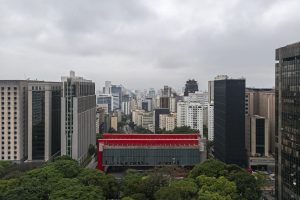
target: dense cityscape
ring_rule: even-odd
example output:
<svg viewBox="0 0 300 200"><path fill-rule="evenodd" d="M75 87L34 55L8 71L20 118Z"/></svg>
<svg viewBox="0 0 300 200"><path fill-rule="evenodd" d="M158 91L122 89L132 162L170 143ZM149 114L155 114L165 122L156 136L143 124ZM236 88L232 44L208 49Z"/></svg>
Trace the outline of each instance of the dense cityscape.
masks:
<svg viewBox="0 0 300 200"><path fill-rule="evenodd" d="M245 4L250 13L240 13L237 5L233 2L227 4L217 3L217 13L205 13L211 18L199 27L192 23L207 16L197 15L192 3L185 7L179 3L159 4L159 9L147 4L128 3L98 4L92 9L91 5L81 7L78 2L69 10L76 11L68 16L61 15L69 9L55 10L63 5L45 9L47 23L42 23L46 31L36 37L37 46L27 43L27 48L21 49L9 39L10 35L17 38L21 35L33 35L43 17L39 19L29 11L34 4L16 6L6 2L4 10L0 8L0 17L5 16L0 23L0 33L4 42L0 42L0 63L3 73L0 77L0 200L70 200L74 199L87 200L117 199L126 200L300 200L300 42L282 40L278 43L263 37L252 46L251 41L239 36L256 26L259 33L267 23L269 33L275 30L275 25L270 22L278 5L257 18L264 22L259 27L248 21L262 4ZM23 27L27 34L17 32L27 18L36 22L35 27ZM104 16L98 24L90 18L81 20L81 16L94 16L99 10ZM241 20L233 14L222 23L221 17L236 8ZM70 58L69 74L59 68ZM15 66L21 63L26 73L23 79ZM279 17L299 4L295 3L287 9L280 9ZM224 41L225 51L221 49L211 41ZM96 68L85 68L86 63L97 60ZM256 54L248 55L246 48L254 47ZM23 55L39 46L38 50L27 57ZM179 31L169 35L168 25ZM96 32L103 25L109 30ZM273 59L262 54L264 48ZM52 68L51 58L57 62L57 66ZM273 69L270 75L262 66ZM261 57L268 61L258 65ZM17 8L21 10L9 12L9 8ZM210 22L218 28L210 30ZM202 38L194 32L206 33ZM225 34L232 34L237 43ZM177 18L181 12L185 14L183 18ZM17 25L11 29L9 21ZM149 27L142 30L145 21ZM83 10L84 15L80 15L77 9ZM111 30L110 23L118 27ZM74 63L84 67L71 67ZM157 35L158 30L162 32L163 37ZM74 21L62 20L71 17ZM103 34L113 35L118 37L108 37ZM100 51L93 54L93 48ZM124 22L119 24L111 19ZM28 62L33 54L35 59ZM171 23L176 18L179 23ZM214 68L224 63L224 67ZM194 48L198 45L206 48ZM36 64L44 67L35 68ZM208 66L197 70L202 65ZM11 49L18 49L17 53Z"/></svg>

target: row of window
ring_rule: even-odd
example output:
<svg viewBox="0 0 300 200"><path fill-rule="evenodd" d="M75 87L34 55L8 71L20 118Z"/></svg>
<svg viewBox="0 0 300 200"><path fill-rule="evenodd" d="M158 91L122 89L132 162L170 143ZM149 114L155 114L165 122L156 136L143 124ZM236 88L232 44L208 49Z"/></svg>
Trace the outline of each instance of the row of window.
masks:
<svg viewBox="0 0 300 200"><path fill-rule="evenodd" d="M17 131L14 131L14 134L17 135ZM2 135L6 134L4 133L6 132L2 131ZM8 135L12 134L10 133L12 132L8 131Z"/></svg>
<svg viewBox="0 0 300 200"><path fill-rule="evenodd" d="M1 97L1 98L4 102L5 98L5 97ZM7 100L11 100L11 97L7 97ZM14 100L17 100L17 97L14 97Z"/></svg>
<svg viewBox="0 0 300 200"><path fill-rule="evenodd" d="M1 90L4 90L5 88L6 87L1 87ZM11 88L12 87L7 87L7 90L10 90ZM17 90L17 87L13 87L14 90Z"/></svg>
<svg viewBox="0 0 300 200"><path fill-rule="evenodd" d="M4 106L6 104L3 102L1 102L1 105ZM7 102L7 105L11 105L11 102ZM15 107L17 104L17 102L14 102Z"/></svg>
<svg viewBox="0 0 300 200"><path fill-rule="evenodd" d="M11 141L6 142L9 144L11 144ZM14 141L14 144L17 144L17 141ZM2 141L2 145L4 145L4 141Z"/></svg>
<svg viewBox="0 0 300 200"><path fill-rule="evenodd" d="M12 157L10 156L8 156L7 158L9 161ZM16 156L13 157L15 161L16 159L17 161L17 156ZM1 157L3 161L5 158L4 156Z"/></svg>
<svg viewBox="0 0 300 200"><path fill-rule="evenodd" d="M15 141L17 138L17 136L14 136ZM2 140L4 140L4 136L2 136ZM8 139L11 139L10 135L9 137L8 135Z"/></svg>
<svg viewBox="0 0 300 200"><path fill-rule="evenodd" d="M2 93L0 94L4 96L6 94L4 92L0 92ZM10 92L8 92L7 95L11 95L12 93ZM15 92L12 94L17 95L17 92Z"/></svg>
<svg viewBox="0 0 300 200"><path fill-rule="evenodd" d="M14 149L17 150L17 146L14 146ZM2 151L5 149L3 145L2 147ZM8 147L9 151L11 148L9 145Z"/></svg>

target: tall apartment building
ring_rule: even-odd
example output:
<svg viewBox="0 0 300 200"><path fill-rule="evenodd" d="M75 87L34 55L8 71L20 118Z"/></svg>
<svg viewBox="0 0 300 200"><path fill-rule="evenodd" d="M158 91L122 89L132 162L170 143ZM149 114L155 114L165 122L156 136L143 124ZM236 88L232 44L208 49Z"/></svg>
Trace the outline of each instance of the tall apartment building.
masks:
<svg viewBox="0 0 300 200"><path fill-rule="evenodd" d="M34 82L28 83L28 150L28 156L27 161L31 161L36 160L46 161L50 159L53 155L59 153L61 148L61 97L62 93L61 91L62 87L60 82L40 82L36 81Z"/></svg>
<svg viewBox="0 0 300 200"><path fill-rule="evenodd" d="M226 163L236 164L242 167L248 167L247 159L245 143L245 79L228 79L227 78L219 79L214 81L214 143L215 157L220 160Z"/></svg>
<svg viewBox="0 0 300 200"><path fill-rule="evenodd" d="M285 200L300 199L300 42L294 44L288 45L282 48L276 49L276 60L277 62L275 66L276 76L276 126L275 139L276 143L275 148L275 159L276 163L275 167L276 175L276 195L278 200Z"/></svg>
<svg viewBox="0 0 300 200"><path fill-rule="evenodd" d="M181 101L180 100L177 104L177 127L181 127L186 126L186 121L187 111L186 107L187 109L187 102Z"/></svg>
<svg viewBox="0 0 300 200"><path fill-rule="evenodd" d="M61 136L61 155L67 155L81 162L85 159L88 153L88 149L90 144L95 145L96 141L96 133L95 129L96 115L96 106L95 85L92 81L83 79L82 77L76 77L74 72L71 72L69 77L62 77L63 87L63 94L61 100L61 117L62 121Z"/></svg>
<svg viewBox="0 0 300 200"><path fill-rule="evenodd" d="M181 102L181 101L177 103L177 127L188 126L192 129L195 129L200 131L200 134L203 139L203 130L204 114L203 116L204 107L205 106L200 103L192 102Z"/></svg>
<svg viewBox="0 0 300 200"><path fill-rule="evenodd" d="M208 81L208 103L210 103L214 101L214 81L212 80L213 81Z"/></svg>
<svg viewBox="0 0 300 200"><path fill-rule="evenodd" d="M208 127L207 125L208 131L208 139L209 141L213 141L214 139L214 107L213 103L209 103L211 104L208 104Z"/></svg>
<svg viewBox="0 0 300 200"><path fill-rule="evenodd" d="M202 105L199 103L189 103L187 106L187 111L186 126L188 126L193 129L199 130L200 132L201 137L203 138L203 105Z"/></svg>
<svg viewBox="0 0 300 200"><path fill-rule="evenodd" d="M0 160L7 160L22 161L27 158L27 118L28 120L27 111L27 101L28 85L28 81L12 80L2 80L0 83L0 103L1 105L0 110L1 114L0 123L1 128L0 147Z"/></svg>
<svg viewBox="0 0 300 200"><path fill-rule="evenodd" d="M97 97L97 105L100 105L98 106L103 107L103 105L107 105L107 113L111 113L113 110L113 104L114 100L112 99L114 99L112 95L110 94L99 94Z"/></svg>
<svg viewBox="0 0 300 200"><path fill-rule="evenodd" d="M159 124L161 130L165 129L167 131L173 131L175 129L176 125L176 114L174 113L170 113L172 114L161 114L159 117L159 122L160 120Z"/></svg>

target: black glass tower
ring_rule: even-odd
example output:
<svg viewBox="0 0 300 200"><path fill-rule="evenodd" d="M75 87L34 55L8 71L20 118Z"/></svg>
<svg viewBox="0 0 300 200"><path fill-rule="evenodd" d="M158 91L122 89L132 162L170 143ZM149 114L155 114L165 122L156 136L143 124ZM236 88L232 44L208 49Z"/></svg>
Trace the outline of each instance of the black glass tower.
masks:
<svg viewBox="0 0 300 200"><path fill-rule="evenodd" d="M215 80L214 83L214 143L215 157L220 160L228 164L236 164L244 168L248 166L246 150L245 143L245 79L223 79L221 80Z"/></svg>
<svg viewBox="0 0 300 200"><path fill-rule="evenodd" d="M277 49L276 52L276 60L278 61L275 66L276 66L276 125L275 143L275 159L276 163L275 167L276 175L276 195L278 200L296 200L300 199L300 43L296 43Z"/></svg>

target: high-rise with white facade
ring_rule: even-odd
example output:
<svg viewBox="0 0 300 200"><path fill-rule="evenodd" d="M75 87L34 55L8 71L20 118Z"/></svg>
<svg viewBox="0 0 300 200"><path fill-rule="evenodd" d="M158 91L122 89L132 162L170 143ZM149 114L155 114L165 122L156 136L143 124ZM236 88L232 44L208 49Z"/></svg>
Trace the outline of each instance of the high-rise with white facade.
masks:
<svg viewBox="0 0 300 200"><path fill-rule="evenodd" d="M209 141L213 141L214 139L214 107L213 102L209 104L208 105L208 128L207 126L208 130L208 139Z"/></svg>
<svg viewBox="0 0 300 200"><path fill-rule="evenodd" d="M186 121L187 111L186 106L187 108L187 102L179 101L177 104L177 127L187 126L186 125Z"/></svg>
<svg viewBox="0 0 300 200"><path fill-rule="evenodd" d="M186 126L188 126L192 129L199 130L200 132L201 137L203 138L203 105L199 103L195 103L191 102L187 104L187 111Z"/></svg>
<svg viewBox="0 0 300 200"><path fill-rule="evenodd" d="M96 141L96 124L96 107L95 84L90 80L86 80L81 77L76 77L74 72L71 72L69 77L62 77L63 87L63 95L61 99L62 112L61 113L62 122L61 135L61 155L67 155L80 162L84 160L88 154L88 149L90 144L95 145Z"/></svg>
<svg viewBox="0 0 300 200"><path fill-rule="evenodd" d="M179 101L177 104L177 127L188 126L192 129L195 129L200 131L200 134L202 138L203 136L203 128L204 114L203 116L204 107L205 106L200 103L194 102L185 102Z"/></svg>
<svg viewBox="0 0 300 200"><path fill-rule="evenodd" d="M28 120L27 111L27 101L28 85L28 81L10 80L2 80L0 83L0 103L1 105L0 110L1 114L0 123L1 130L0 145L0 160L7 160L22 161L27 158L27 118Z"/></svg>

